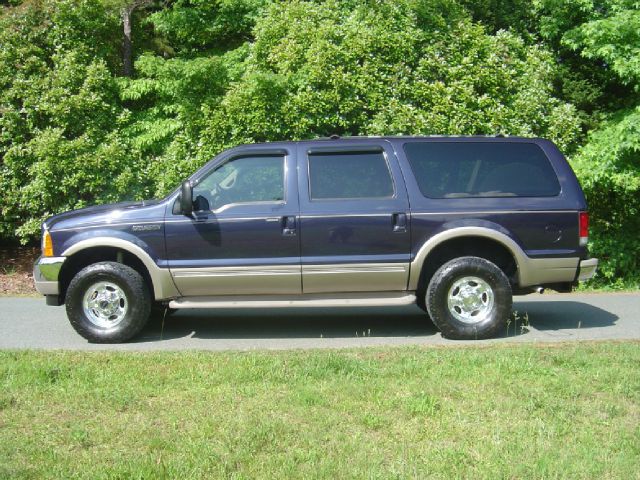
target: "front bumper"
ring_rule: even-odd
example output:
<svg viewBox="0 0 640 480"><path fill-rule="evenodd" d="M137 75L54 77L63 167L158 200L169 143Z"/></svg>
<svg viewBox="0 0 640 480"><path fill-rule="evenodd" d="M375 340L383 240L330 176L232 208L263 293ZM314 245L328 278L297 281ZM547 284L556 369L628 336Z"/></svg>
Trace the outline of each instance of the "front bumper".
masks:
<svg viewBox="0 0 640 480"><path fill-rule="evenodd" d="M578 280L583 281L591 279L595 274L598 264L598 258L592 258L590 259L580 261L579 267Z"/></svg>
<svg viewBox="0 0 640 480"><path fill-rule="evenodd" d="M59 278L59 274L66 257L39 257L34 266L33 275L36 290L43 295L60 295Z"/></svg>

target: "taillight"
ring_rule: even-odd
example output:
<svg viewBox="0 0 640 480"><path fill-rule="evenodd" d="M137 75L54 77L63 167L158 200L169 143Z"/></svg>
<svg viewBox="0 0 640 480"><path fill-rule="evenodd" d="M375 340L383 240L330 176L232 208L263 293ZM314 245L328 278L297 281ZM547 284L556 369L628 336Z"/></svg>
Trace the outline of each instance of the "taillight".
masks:
<svg viewBox="0 0 640 480"><path fill-rule="evenodd" d="M587 245L588 239L589 220L589 216L588 212L579 212L579 243L581 247Z"/></svg>

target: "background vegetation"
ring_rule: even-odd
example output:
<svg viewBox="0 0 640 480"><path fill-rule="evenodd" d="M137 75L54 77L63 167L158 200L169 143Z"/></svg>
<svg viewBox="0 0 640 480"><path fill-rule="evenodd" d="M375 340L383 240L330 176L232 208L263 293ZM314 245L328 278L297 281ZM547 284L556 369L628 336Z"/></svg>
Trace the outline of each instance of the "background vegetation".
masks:
<svg viewBox="0 0 640 480"><path fill-rule="evenodd" d="M593 254L603 259L599 281L614 286L639 284L640 237L640 9L637 0L342 0L292 1L248 0L10 0L0 10L0 239L27 242L38 237L40 222L51 214L89 204L163 195L186 175L222 149L243 142L305 138L335 134L504 134L548 137L557 143L569 157L586 191L592 214Z"/></svg>

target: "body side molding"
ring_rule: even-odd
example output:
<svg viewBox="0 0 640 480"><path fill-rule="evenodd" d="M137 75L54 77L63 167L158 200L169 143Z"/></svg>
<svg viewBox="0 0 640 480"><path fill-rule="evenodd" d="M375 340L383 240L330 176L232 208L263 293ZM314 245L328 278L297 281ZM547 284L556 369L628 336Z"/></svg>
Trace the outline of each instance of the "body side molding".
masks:
<svg viewBox="0 0 640 480"><path fill-rule="evenodd" d="M175 286L169 270L159 268L147 252L137 245L129 241L112 237L95 237L86 239L74 244L65 250L61 255L66 257L70 256L88 248L101 247L110 247L119 248L127 251L137 257L146 266L152 281L155 301L177 297L180 295Z"/></svg>

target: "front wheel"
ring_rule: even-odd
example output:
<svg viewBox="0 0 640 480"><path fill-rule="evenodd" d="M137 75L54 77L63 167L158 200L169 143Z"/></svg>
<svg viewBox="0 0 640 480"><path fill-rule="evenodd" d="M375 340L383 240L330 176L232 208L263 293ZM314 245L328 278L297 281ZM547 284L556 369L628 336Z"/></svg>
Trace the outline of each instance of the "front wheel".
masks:
<svg viewBox="0 0 640 480"><path fill-rule="evenodd" d="M73 328L86 339L95 343L118 343L127 341L139 333L148 321L151 305L150 294L142 276L132 268L115 262L101 262L85 267L73 278L67 290L65 303L68 317Z"/></svg>
<svg viewBox="0 0 640 480"><path fill-rule="evenodd" d="M436 271L429 284L426 295L426 303L429 316L447 339L481 339L493 337L505 330L512 306L512 293L509 281L503 271L490 261L477 257L459 257L444 264Z"/></svg>

